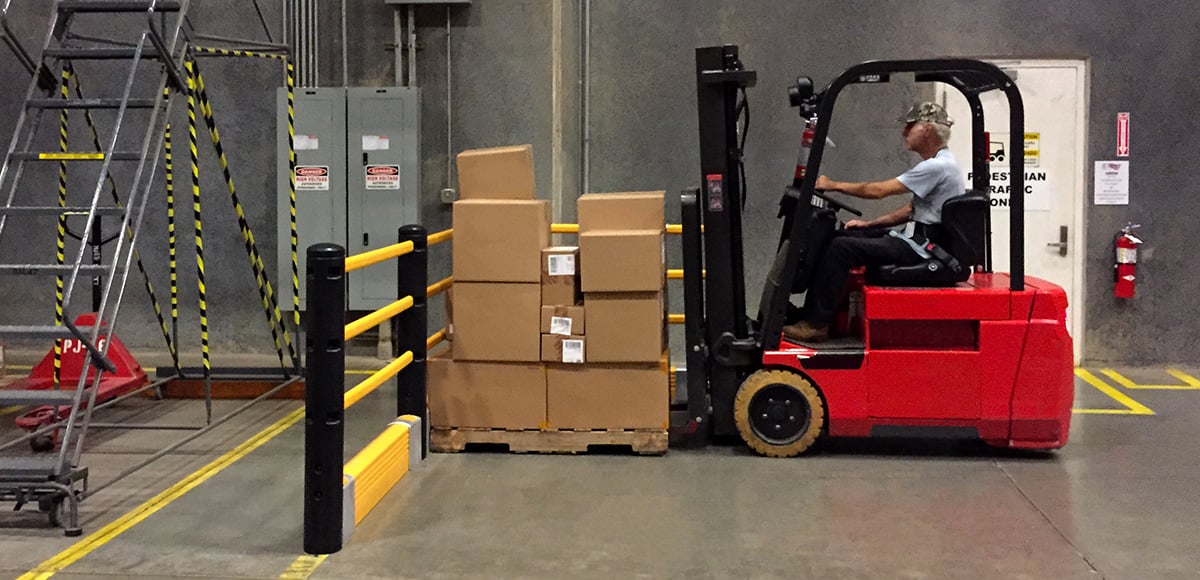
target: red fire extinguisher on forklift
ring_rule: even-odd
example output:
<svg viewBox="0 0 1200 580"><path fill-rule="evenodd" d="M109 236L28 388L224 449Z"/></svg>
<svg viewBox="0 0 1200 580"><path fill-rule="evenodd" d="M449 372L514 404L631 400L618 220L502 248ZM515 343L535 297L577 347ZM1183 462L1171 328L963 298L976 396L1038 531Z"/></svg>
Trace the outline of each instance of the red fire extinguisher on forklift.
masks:
<svg viewBox="0 0 1200 580"><path fill-rule="evenodd" d="M1115 259L1114 266L1114 295L1119 298L1133 298L1135 291L1138 246L1144 242L1132 233L1139 225L1128 223L1116 236L1114 244Z"/></svg>
<svg viewBox="0 0 1200 580"><path fill-rule="evenodd" d="M806 168L815 136L816 117L812 117L807 122L801 138L801 145L795 169L794 178L794 183L795 187L799 187L800 183L804 178L806 174Z"/></svg>

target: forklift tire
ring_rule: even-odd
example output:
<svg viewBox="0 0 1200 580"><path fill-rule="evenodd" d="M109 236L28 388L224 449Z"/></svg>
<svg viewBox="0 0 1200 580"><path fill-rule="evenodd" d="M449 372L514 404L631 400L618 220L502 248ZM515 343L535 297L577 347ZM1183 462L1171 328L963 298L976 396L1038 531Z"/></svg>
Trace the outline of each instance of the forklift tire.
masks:
<svg viewBox="0 0 1200 580"><path fill-rule="evenodd" d="M825 410L821 396L813 384L797 373L781 370L760 370L749 376L739 388L734 403L734 419L740 435L750 448L762 455L772 457L791 457L801 454L813 445L824 428Z"/></svg>
<svg viewBox="0 0 1200 580"><path fill-rule="evenodd" d="M40 453L50 452L54 449L55 445L53 437L47 434L43 434L35 437L29 440L30 447L33 452Z"/></svg>

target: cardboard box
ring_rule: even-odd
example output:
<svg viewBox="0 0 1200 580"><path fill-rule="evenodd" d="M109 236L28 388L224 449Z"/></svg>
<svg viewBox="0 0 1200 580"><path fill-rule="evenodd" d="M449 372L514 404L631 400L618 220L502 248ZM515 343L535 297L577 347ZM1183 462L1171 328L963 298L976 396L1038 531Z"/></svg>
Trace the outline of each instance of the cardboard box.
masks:
<svg viewBox="0 0 1200 580"><path fill-rule="evenodd" d="M551 306L543 305L541 311L541 325L540 329L543 334L570 335L586 335L586 319L584 306Z"/></svg>
<svg viewBox="0 0 1200 580"><path fill-rule="evenodd" d="M547 422L551 429L667 429L669 420L668 377L662 363L634 365L598 365L590 363L586 365L547 364Z"/></svg>
<svg viewBox="0 0 1200 580"><path fill-rule="evenodd" d="M648 229L661 231L665 229L665 212L664 207L665 191L654 191L650 192L606 193L591 193L580 196L577 201L577 212L581 234L592 231L613 229L620 230Z"/></svg>
<svg viewBox="0 0 1200 580"><path fill-rule="evenodd" d="M452 244L453 274L456 282L518 282L541 283L540 259L541 251L549 245L550 233L550 206L548 200L523 201L468 200L455 202L453 206L454 239Z"/></svg>
<svg viewBox="0 0 1200 580"><path fill-rule="evenodd" d="M540 286L536 284L494 283L456 283L452 287L452 336L455 360L480 361L540 361Z"/></svg>
<svg viewBox="0 0 1200 580"><path fill-rule="evenodd" d="M574 305L579 303L582 298L582 293L579 283L579 248L575 246L557 246L542 250L541 263L542 305Z"/></svg>
<svg viewBox="0 0 1200 580"><path fill-rule="evenodd" d="M532 150L532 145L512 146L462 151L457 157L460 197L464 200L492 199L531 200L536 199L535 190Z"/></svg>
<svg viewBox="0 0 1200 580"><path fill-rule="evenodd" d="M544 426L546 417L546 386L544 365L537 363L463 362L452 360L450 353L446 352L427 360L428 402L431 427L537 429Z"/></svg>
<svg viewBox="0 0 1200 580"><path fill-rule="evenodd" d="M578 335L565 336L552 334L543 334L541 342L541 357L543 362L552 362L572 364L581 364L585 362L585 337Z"/></svg>
<svg viewBox="0 0 1200 580"><path fill-rule="evenodd" d="M619 292L660 291L666 283L664 238L662 232L653 230L601 230L579 234L581 280L583 292Z"/></svg>
<svg viewBox="0 0 1200 580"><path fill-rule="evenodd" d="M587 346L586 358L589 363L610 362L653 362L659 360L666 344L664 305L664 296L662 292L652 293L602 293L585 295L587 314Z"/></svg>

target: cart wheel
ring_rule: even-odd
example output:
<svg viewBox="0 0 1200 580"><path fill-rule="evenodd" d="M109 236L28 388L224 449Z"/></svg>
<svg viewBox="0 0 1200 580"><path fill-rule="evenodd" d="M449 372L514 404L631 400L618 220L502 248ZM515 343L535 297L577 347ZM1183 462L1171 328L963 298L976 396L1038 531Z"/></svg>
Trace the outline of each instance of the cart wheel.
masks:
<svg viewBox="0 0 1200 580"><path fill-rule="evenodd" d="M816 441L824 425L825 410L823 402L818 391L807 379L793 372L777 370L760 370L749 376L739 388L734 403L734 419L741 437L757 453L772 457L792 457L804 452Z"/></svg>
<svg viewBox="0 0 1200 580"><path fill-rule="evenodd" d="M52 451L54 447L54 438L48 434L43 434L30 439L29 443L33 452L42 453Z"/></svg>

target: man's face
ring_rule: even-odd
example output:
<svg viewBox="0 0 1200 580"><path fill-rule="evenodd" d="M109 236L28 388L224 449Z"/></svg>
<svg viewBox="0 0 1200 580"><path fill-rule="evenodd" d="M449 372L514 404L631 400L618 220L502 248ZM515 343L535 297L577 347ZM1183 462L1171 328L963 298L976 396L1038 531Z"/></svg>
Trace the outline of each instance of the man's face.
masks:
<svg viewBox="0 0 1200 580"><path fill-rule="evenodd" d="M927 123L910 122L905 125L902 133L905 143L906 150L915 151L924 140L926 135L931 129Z"/></svg>

